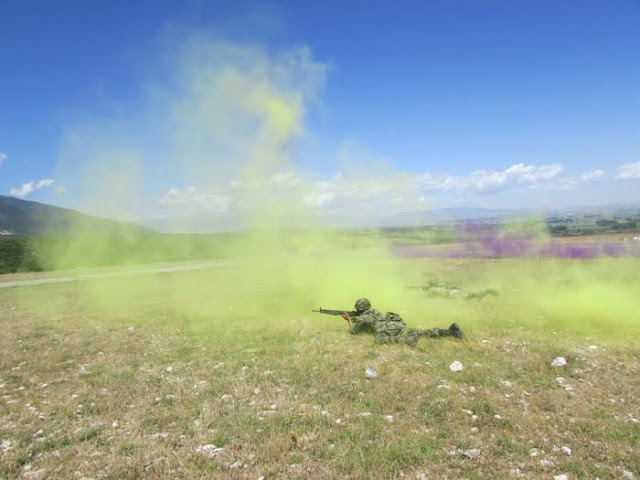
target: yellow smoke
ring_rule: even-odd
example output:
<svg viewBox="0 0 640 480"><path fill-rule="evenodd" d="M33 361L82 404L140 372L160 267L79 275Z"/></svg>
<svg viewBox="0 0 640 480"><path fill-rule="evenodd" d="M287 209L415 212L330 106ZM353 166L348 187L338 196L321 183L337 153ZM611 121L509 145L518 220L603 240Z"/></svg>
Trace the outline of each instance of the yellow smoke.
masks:
<svg viewBox="0 0 640 480"><path fill-rule="evenodd" d="M173 53L169 78L155 78L148 88L149 95L129 110L68 128L58 174L83 210L117 219L139 218L146 208L157 208L158 199L169 189L195 192L183 206L189 211L189 200L220 198L219 207L244 218L249 231L242 235L211 237L213 256L236 258L236 266L184 273L87 282L82 291L100 309L125 313L167 311L174 315L208 322L271 318L271 314L304 315L312 308L351 308L356 297L368 296L379 309L397 311L416 327L446 326L456 320L466 329L489 328L494 324L508 329L511 321L531 327L555 324L583 332L588 324L600 328L619 318L628 330L636 324L637 301L632 298L630 285L607 286L617 272L630 273L614 260L610 271L571 267L581 281L565 285L567 264L548 262L495 262L476 271L472 263L430 262L394 259L389 253L385 239L374 233L340 234L326 231L305 202L311 182L290 156L291 146L305 134L304 119L322 86L329 68L304 48L274 53L255 46L244 46L196 35L184 41ZM154 243L130 229L118 238L89 232L52 248L50 262L57 266L82 265L85 260L109 265L114 245L135 252L128 260L142 263L162 256L154 254ZM495 301L472 302L428 299L405 286L419 285L435 275L472 289L497 287L501 296ZM411 181L383 166L385 160L365 154L366 165L355 165L351 178L363 178L369 175L391 177L393 181L368 184L372 191L394 202L393 191L411 189ZM362 184L341 182L345 195L355 196ZM230 199L220 185L236 184L239 192ZM177 240L171 246L178 256L190 246ZM520 232L521 223L508 225L507 232ZM350 161L342 160L344 170L349 171ZM370 200L366 195L360 198L363 206ZM164 182L163 192L157 189L158 182ZM294 179L282 174L295 171Z"/></svg>

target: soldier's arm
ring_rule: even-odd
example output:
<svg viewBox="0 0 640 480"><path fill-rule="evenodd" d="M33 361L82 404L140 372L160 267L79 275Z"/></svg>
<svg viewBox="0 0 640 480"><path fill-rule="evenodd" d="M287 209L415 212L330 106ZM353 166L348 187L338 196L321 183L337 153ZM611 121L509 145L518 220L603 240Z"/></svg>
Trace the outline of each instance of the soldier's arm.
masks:
<svg viewBox="0 0 640 480"><path fill-rule="evenodd" d="M373 331L373 324L375 320L374 316L364 314L356 317L352 317L352 321L350 324L350 333L355 335L363 331Z"/></svg>

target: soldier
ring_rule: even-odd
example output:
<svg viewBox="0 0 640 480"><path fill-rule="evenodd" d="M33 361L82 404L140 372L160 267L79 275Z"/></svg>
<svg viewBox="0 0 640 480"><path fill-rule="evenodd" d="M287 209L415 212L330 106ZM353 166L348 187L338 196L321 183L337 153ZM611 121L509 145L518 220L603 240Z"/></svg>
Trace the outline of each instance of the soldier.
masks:
<svg viewBox="0 0 640 480"><path fill-rule="evenodd" d="M440 337L449 336L461 339L465 338L464 334L458 325L454 323L447 329L437 329L439 328L421 330L408 328L399 315L392 312L387 312L384 316L377 310L372 308L370 301L364 297L356 301L355 306L355 311L344 315L350 326L350 333L355 334L362 332L373 332L376 343L397 343L401 342L414 347L421 336L432 337Z"/></svg>

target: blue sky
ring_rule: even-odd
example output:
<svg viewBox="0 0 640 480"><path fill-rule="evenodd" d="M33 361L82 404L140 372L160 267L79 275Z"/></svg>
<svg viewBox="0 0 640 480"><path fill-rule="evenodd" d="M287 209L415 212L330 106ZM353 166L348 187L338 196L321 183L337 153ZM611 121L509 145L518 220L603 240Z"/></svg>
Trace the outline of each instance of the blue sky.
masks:
<svg viewBox="0 0 640 480"><path fill-rule="evenodd" d="M539 208L640 201L640 2L634 0L594 1L322 1L184 1L56 1L5 0L0 7L0 192L120 218L136 218L200 212L224 216L252 207L248 198L285 198L327 214L368 215L456 206ZM283 102L292 121L276 141L277 118L271 101ZM244 103L249 91L267 95L270 102ZM221 75L230 69L238 74L235 82L227 82ZM257 194L247 193L252 183L262 182Z"/></svg>

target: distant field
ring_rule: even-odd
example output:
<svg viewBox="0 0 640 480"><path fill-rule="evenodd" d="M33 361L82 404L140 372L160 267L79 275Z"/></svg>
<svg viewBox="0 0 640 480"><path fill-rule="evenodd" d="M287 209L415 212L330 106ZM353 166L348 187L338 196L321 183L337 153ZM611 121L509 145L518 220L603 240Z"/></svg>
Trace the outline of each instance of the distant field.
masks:
<svg viewBox="0 0 640 480"><path fill-rule="evenodd" d="M0 478L267 478L549 478L564 473L570 478L629 478L640 473L640 412L640 360L637 347L640 337L639 258L578 261L558 259L388 259L382 250L363 249L257 259L232 268L91 280L80 283L0 290ZM312 308L348 308L360 296L368 295L378 309L398 311L412 327L445 327L456 320L468 334L469 345L451 339L422 340L417 348L374 345L371 336L350 336L341 319L309 313ZM432 277L471 290L493 286L499 295L477 300L430 298L405 286L419 285ZM554 368L551 362L562 355L568 365ZM377 370L377 379L365 379L366 367ZM456 373L448 367L459 360L465 369Z"/></svg>

